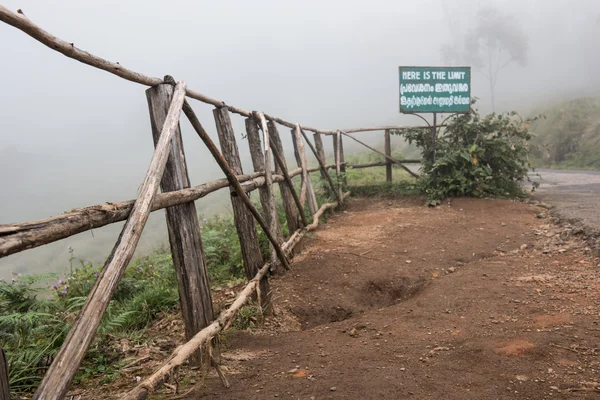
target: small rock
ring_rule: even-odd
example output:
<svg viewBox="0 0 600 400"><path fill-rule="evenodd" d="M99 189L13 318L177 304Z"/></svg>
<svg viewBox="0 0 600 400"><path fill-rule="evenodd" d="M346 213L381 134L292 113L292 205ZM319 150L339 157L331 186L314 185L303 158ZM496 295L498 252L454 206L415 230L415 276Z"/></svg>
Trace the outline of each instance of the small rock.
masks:
<svg viewBox="0 0 600 400"><path fill-rule="evenodd" d="M331 386L330 391L332 391L332 392L337 390L337 388L336 387L332 387Z"/></svg>
<svg viewBox="0 0 600 400"><path fill-rule="evenodd" d="M551 386L550 389L554 390L558 390L560 389L556 386Z"/></svg>
<svg viewBox="0 0 600 400"><path fill-rule="evenodd" d="M297 368L295 368L288 371L289 374L293 374L297 373L299 369Z"/></svg>
<svg viewBox="0 0 600 400"><path fill-rule="evenodd" d="M523 244L520 246L520 250L524 250L528 248L528 245L527 244Z"/></svg>
<svg viewBox="0 0 600 400"><path fill-rule="evenodd" d="M542 219L546 218L548 216L544 213L537 213L536 216L537 218Z"/></svg>
<svg viewBox="0 0 600 400"><path fill-rule="evenodd" d="M398 370L402 371L406 371L406 368L403 367Z"/></svg>
<svg viewBox="0 0 600 400"><path fill-rule="evenodd" d="M529 379L530 378L525 375L517 375L516 378L518 381L528 381Z"/></svg>
<svg viewBox="0 0 600 400"><path fill-rule="evenodd" d="M448 270L448 271L452 273L456 271L457 270L453 267L449 267Z"/></svg>
<svg viewBox="0 0 600 400"><path fill-rule="evenodd" d="M501 222L501 226L506 226L506 223L503 222L502 224Z"/></svg>
<svg viewBox="0 0 600 400"><path fill-rule="evenodd" d="M405 262L406 264L410 264L411 262L411 260L406 260Z"/></svg>

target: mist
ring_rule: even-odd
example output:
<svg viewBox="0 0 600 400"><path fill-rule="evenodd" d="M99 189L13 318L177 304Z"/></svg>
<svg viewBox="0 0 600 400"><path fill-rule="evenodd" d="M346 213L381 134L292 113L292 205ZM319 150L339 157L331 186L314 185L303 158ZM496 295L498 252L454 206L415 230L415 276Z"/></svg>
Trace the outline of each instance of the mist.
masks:
<svg viewBox="0 0 600 400"><path fill-rule="evenodd" d="M89 2L62 0L60 8L53 2L7 0L3 6L13 10L20 9L39 26L82 49L148 75L161 77L168 73L197 91L245 109L263 111L287 120L325 129L420 123L418 118L398 113L398 65L448 65L441 52L443 45L463 46L465 36L476 27L478 12L485 6L494 6L521 28L527 42L527 62L509 64L498 73L494 111L516 111L525 114L545 103L580 96L597 96L600 89L600 57L595 40L600 37L600 1L584 0L566 2L528 1L425 0L421 1L321 1L285 2L278 1L186 2L117 1ZM79 207L135 198L153 151L144 87L71 60L49 49L13 27L0 23L0 70L4 79L0 93L0 224L40 219ZM75 256L100 264L109 253L121 224L74 236L51 245L0 259L0 278L12 272L27 273L50 271L64 272L69 264L69 245ZM182 131L192 185L223 177L215 162L183 118ZM153 213L143 238L139 255L167 241L163 212ZM491 112L490 93L483 67L472 66L472 95L479 98L478 107L484 112ZM227 192L199 200L198 207L204 215L227 211ZM202 123L216 141L212 106L192 101ZM242 139L243 118L232 116L246 172L250 169L246 141ZM289 129L279 127L286 149L291 149ZM381 135L365 133L360 136L371 143L382 143ZM354 143L345 142L346 152L361 151Z"/></svg>

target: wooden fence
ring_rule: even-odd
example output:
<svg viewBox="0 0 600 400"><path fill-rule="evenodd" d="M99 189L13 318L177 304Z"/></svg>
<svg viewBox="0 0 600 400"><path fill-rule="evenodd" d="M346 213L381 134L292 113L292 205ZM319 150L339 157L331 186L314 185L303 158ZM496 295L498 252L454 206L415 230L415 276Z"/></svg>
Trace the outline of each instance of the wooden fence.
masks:
<svg viewBox="0 0 600 400"><path fill-rule="evenodd" d="M286 121L260 112L249 112L189 89L183 81L176 82L170 75L161 80L138 73L79 49L72 44L57 38L31 22L21 11L14 13L0 5L0 20L19 29L50 48L78 61L150 87L146 91L155 150L137 199L77 209L39 221L0 225L0 258L43 245L92 229L126 220L120 235L81 311L35 394L33 399L54 400L65 396L123 274L133 255L150 212L165 208L172 257L177 276L181 308L187 342L176 349L163 366L125 395L122 399L144 399L166 381L176 368L188 360L215 367L226 385L226 380L219 368L218 348L212 339L231 322L235 314L255 292L259 308L268 313L271 305L268 272L273 269L289 270L289 257L294 247L307 232L316 229L324 212L342 205L349 193L343 193L346 167L362 168L386 165L386 180L392 181L392 164L396 164L413 174L403 163L420 160L398 161L391 156L390 130L409 127L382 127L336 130L321 130ZM230 307L215 318L195 200L223 188L229 188L236 227L241 247L244 266L248 283ZM191 187L179 124L182 111L227 178ZM351 138L385 157L385 162L349 166L344 162L343 136ZM232 113L244 117L254 173L244 174L231 121ZM220 148L212 140L187 101L186 96L216 107L213 111ZM289 169L277 125L290 128L298 169ZM380 152L354 137L352 132L385 131L385 152ZM334 201L319 205L310 180L310 173L318 171ZM275 208L275 183L277 183L291 237L284 239ZM3 353L0 348L0 400L9 398L8 375ZM270 241L271 256L264 261L260 250L256 223ZM322 135L332 136L335 162L326 164ZM248 197L248 193L258 188L262 214ZM308 168L305 143L316 158L319 167ZM300 175L300 191L296 190L291 180ZM329 169L335 169L336 183L330 176ZM313 145L307 133L313 132ZM305 213L306 203L311 215Z"/></svg>

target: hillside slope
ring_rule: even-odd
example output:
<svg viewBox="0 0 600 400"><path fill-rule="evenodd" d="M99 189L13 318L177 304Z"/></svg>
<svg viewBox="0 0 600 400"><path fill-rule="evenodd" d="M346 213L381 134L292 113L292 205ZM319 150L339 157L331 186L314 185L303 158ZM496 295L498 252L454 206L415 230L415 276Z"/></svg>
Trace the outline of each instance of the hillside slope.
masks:
<svg viewBox="0 0 600 400"><path fill-rule="evenodd" d="M547 108L538 110L535 114L543 114L547 118L534 121L529 129L536 135L532 142L533 146L534 164L539 167L578 168L587 169L600 169L600 98L580 98L559 103Z"/></svg>

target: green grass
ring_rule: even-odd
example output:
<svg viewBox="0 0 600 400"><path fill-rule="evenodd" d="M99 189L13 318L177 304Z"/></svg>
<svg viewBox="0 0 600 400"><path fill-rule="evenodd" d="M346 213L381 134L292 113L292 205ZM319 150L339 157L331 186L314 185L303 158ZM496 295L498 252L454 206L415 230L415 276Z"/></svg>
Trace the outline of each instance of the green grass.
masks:
<svg viewBox="0 0 600 400"><path fill-rule="evenodd" d="M415 178L397 165L392 165L392 182L386 182L386 166L355 169L350 168L346 168L347 189L351 191L353 196L381 197L390 198L419 194ZM361 164L381 161L385 161L385 157L373 152L366 153L350 154L345 157L347 164ZM399 159L403 158L403 153L397 153L392 155L394 158Z"/></svg>

